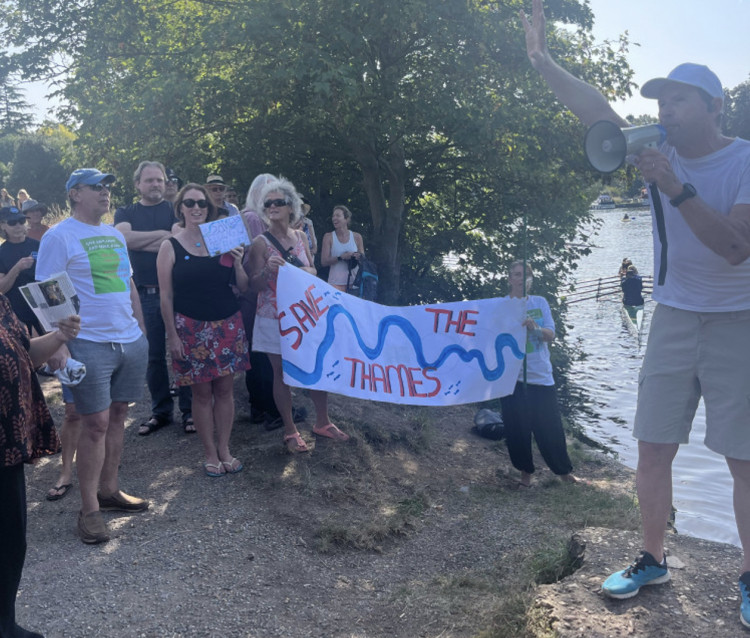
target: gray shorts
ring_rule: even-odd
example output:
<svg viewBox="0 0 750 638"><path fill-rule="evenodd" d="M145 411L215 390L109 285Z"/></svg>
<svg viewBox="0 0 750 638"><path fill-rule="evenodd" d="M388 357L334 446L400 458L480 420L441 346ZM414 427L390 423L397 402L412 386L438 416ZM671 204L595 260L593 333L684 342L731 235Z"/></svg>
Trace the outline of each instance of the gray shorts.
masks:
<svg viewBox="0 0 750 638"><path fill-rule="evenodd" d="M108 409L112 402L131 402L140 399L143 394L148 355L148 341L143 334L139 339L130 343L96 342L76 338L67 344L73 358L85 363L86 375L79 384L71 388L75 402L77 413L84 415L93 414Z"/></svg>
<svg viewBox="0 0 750 638"><path fill-rule="evenodd" d="M700 313L658 304L652 318L646 353L639 377L638 401L633 434L640 441L656 443L687 443L695 412L702 395L706 410L706 428L705 443L708 448L726 457L750 461L750 311Z"/></svg>

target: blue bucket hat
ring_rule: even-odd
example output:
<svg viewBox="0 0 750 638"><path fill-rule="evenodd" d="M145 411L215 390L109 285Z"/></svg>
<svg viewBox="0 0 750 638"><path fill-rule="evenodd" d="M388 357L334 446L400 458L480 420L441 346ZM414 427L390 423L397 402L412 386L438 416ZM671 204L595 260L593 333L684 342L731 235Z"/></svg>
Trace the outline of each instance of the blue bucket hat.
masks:
<svg viewBox="0 0 750 638"><path fill-rule="evenodd" d="M66 191L69 191L76 186L81 185L93 185L101 183L112 184L116 179L114 175L102 172L97 169L91 168L80 168L72 173L66 183Z"/></svg>
<svg viewBox="0 0 750 638"><path fill-rule="evenodd" d="M676 83L691 86L703 90L712 98L724 99L723 87L717 75L706 66L690 63L684 63L674 68L666 78L655 78L648 81L643 85L640 92L643 97L657 99L666 85L670 83Z"/></svg>

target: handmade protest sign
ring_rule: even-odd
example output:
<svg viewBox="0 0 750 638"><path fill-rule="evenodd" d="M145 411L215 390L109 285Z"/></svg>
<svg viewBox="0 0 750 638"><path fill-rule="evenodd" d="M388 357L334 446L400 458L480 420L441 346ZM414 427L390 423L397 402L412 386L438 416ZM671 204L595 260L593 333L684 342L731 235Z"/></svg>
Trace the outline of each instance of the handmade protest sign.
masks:
<svg viewBox="0 0 750 638"><path fill-rule="evenodd" d="M237 247L242 247L247 246L251 243L244 223L242 217L238 215L234 215L209 222L200 225L200 230L209 255L214 256L226 253Z"/></svg>
<svg viewBox="0 0 750 638"><path fill-rule="evenodd" d="M451 405L483 401L512 393L522 364L526 330L521 324L525 315L525 300L500 298L409 307L387 307L340 292L309 273L290 265L284 265L279 270L277 300L284 378L289 385L327 391L363 399L418 405Z"/></svg>

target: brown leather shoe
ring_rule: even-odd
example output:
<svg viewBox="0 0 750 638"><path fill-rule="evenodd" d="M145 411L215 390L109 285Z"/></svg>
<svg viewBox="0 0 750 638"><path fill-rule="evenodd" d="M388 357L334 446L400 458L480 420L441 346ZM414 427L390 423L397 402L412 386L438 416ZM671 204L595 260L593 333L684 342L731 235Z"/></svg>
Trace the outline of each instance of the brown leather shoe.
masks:
<svg viewBox="0 0 750 638"><path fill-rule="evenodd" d="M97 494L100 511L120 511L132 513L146 511L150 505L149 501L129 495L120 490L107 497Z"/></svg>
<svg viewBox="0 0 750 638"><path fill-rule="evenodd" d="M81 512L79 512L77 527L78 534L83 542L87 544L95 544L104 543L110 540L110 536L108 531L99 511L94 511L85 515Z"/></svg>

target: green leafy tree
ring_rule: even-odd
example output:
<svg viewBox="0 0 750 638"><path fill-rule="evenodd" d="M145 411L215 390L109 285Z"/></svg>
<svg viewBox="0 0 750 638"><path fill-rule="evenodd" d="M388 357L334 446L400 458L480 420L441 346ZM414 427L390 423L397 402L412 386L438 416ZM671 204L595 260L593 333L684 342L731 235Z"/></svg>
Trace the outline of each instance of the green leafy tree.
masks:
<svg viewBox="0 0 750 638"><path fill-rule="evenodd" d="M750 141L750 80L749 80L728 91L725 107L724 118L724 129L728 135L737 136Z"/></svg>
<svg viewBox="0 0 750 638"><path fill-rule="evenodd" d="M138 160L156 158L178 168L182 176L202 180L207 171L220 170L225 178L245 185L259 172L284 173L312 197L320 233L329 228L328 215L333 204L344 201L356 210L368 251L380 265L382 300L388 303L466 297L497 292L500 265L527 251L552 279L575 261L580 212L586 210L592 176L581 155L582 127L557 102L528 64L517 16L519 1L433 0L321 0L229 2L178 0L163 5L144 0L65 3L54 0L7 0L3 33L22 49L16 59L29 77L64 77L65 117L75 126L87 163L116 171L127 184ZM579 27L551 33L551 48L562 63L613 97L629 94L631 75L625 60L627 41L597 46L589 34L592 17L587 5L571 0L549 1L548 15ZM444 268L446 254L457 255L459 269Z"/></svg>
<svg viewBox="0 0 750 638"><path fill-rule="evenodd" d="M67 200L64 185L71 171L75 169L76 155L73 147L74 135L62 125L46 124L34 133L20 136L16 139L10 173L8 179L9 188L14 192L21 188L25 188L33 198L46 204L56 204L64 206Z"/></svg>

